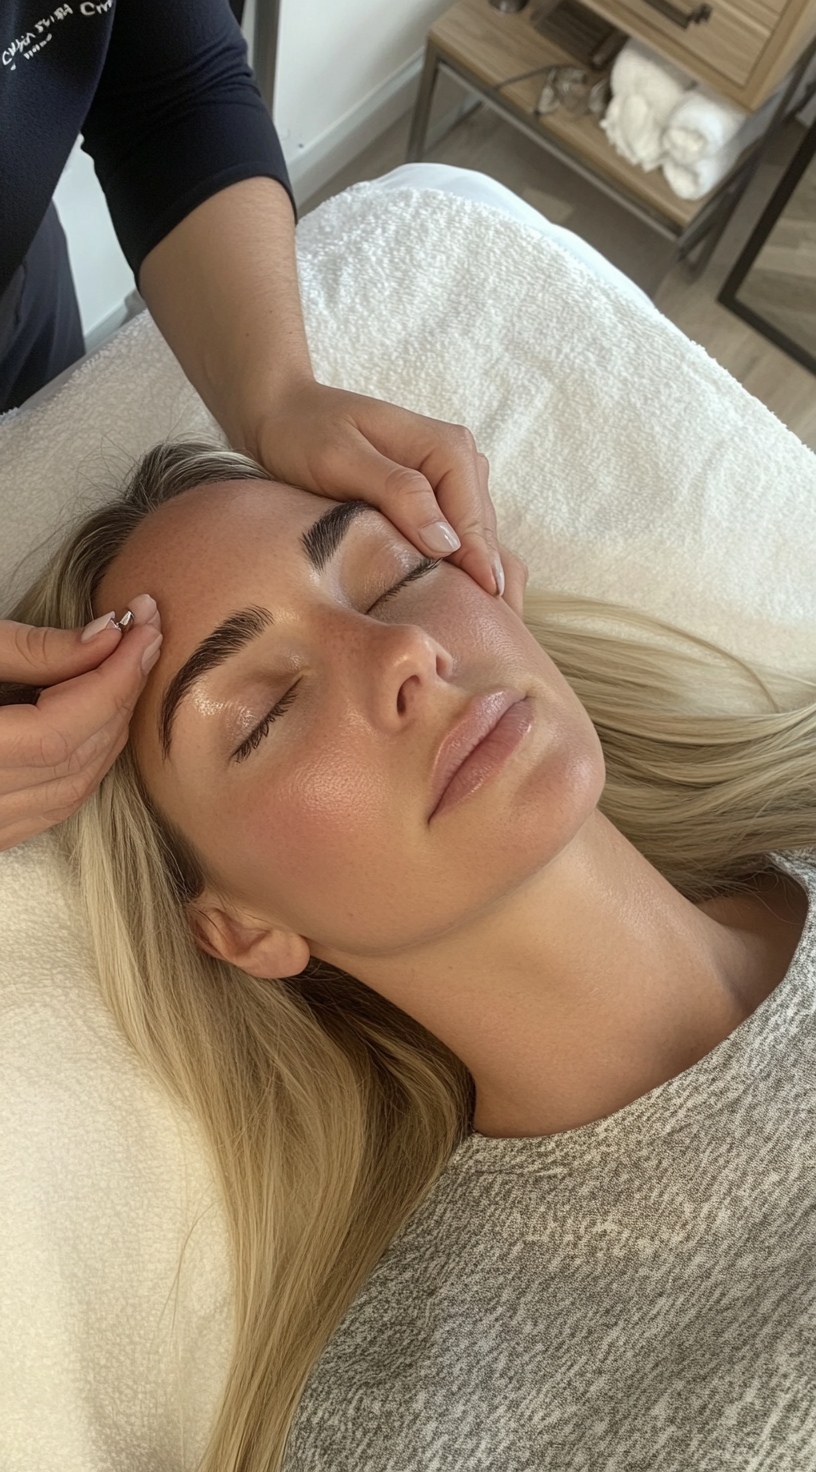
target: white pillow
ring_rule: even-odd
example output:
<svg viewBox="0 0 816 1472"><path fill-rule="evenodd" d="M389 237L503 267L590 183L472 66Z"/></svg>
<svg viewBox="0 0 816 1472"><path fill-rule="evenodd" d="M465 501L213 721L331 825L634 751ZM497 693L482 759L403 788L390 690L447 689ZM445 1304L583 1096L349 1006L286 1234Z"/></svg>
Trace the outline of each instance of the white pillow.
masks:
<svg viewBox="0 0 816 1472"><path fill-rule="evenodd" d="M768 411L651 307L595 276L562 247L483 205L433 191L384 192L362 184L322 206L297 229L306 321L318 377L470 426L490 460L503 538L528 560L532 582L612 598L678 622L744 655L794 671L816 673L816 459ZM229 1273L223 1222L201 1141L129 1055L101 1003L75 892L47 835L0 856L0 1095L7 1123L0 1133L0 1460L6 1472L171 1472L196 1465L214 1409L229 1347ZM0 420L0 580L8 602L42 560L44 540L67 515L102 499L133 458L163 436L213 431L213 423L145 314L81 367L47 402ZM175 1298L174 1274L188 1229L192 1233Z"/></svg>

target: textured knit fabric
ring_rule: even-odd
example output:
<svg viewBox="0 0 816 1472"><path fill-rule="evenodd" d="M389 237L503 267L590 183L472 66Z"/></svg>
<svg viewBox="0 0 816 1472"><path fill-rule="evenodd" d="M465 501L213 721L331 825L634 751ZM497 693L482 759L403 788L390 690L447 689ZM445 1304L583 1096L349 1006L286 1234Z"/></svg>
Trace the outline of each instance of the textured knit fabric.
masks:
<svg viewBox="0 0 816 1472"><path fill-rule="evenodd" d="M473 1134L459 1147L435 1187L381 1260L319 1361L296 1417L284 1472L812 1472L816 1464L816 1093L816 854L779 861L810 890L809 917L789 971L771 995L728 1038L694 1066L606 1119L545 1138L494 1139Z"/></svg>
<svg viewBox="0 0 816 1472"><path fill-rule="evenodd" d="M67 0L49 5L42 0L4 0L0 8L0 293L7 287L34 238L73 145L81 132L104 189L120 244L135 273L150 250L197 205L228 185L253 176L270 176L290 187L279 141L248 66L243 38L225 0Z"/></svg>

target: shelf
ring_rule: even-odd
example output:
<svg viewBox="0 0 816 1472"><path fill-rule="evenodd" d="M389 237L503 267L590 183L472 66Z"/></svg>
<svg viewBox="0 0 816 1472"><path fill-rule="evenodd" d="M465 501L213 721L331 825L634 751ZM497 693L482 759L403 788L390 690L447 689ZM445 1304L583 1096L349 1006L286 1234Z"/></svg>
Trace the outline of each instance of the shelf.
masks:
<svg viewBox="0 0 816 1472"><path fill-rule="evenodd" d="M501 13L485 0L459 0L432 25L428 40L485 89L495 89L499 82L539 66L575 64L575 59L537 31L531 24L529 8L514 14ZM671 190L659 168L649 172L629 163L609 144L596 118L590 114L574 119L562 108L540 119L534 111L544 82L541 76L517 82L492 95L523 120L526 128L555 140L598 175L609 180L645 208L673 224L679 234L694 220L711 196L692 201L683 200Z"/></svg>

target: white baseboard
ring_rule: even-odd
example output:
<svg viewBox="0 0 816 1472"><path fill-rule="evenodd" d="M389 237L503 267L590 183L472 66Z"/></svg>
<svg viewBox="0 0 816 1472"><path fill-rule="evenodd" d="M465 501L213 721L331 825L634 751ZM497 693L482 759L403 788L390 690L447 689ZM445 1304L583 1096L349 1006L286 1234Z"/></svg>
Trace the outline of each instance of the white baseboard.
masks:
<svg viewBox="0 0 816 1472"><path fill-rule="evenodd" d="M314 140L287 158L287 164L296 200L299 205L322 187L370 143L413 106L419 84L423 55L420 50L395 73Z"/></svg>

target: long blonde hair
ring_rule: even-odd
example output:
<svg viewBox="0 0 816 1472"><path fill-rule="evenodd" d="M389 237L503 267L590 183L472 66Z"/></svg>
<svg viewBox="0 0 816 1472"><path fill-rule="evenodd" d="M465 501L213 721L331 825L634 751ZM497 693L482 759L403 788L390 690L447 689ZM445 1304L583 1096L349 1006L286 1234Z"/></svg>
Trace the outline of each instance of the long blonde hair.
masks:
<svg viewBox="0 0 816 1472"><path fill-rule="evenodd" d="M318 963L284 983L256 979L203 953L193 942L185 908L203 886L198 858L152 807L127 747L92 799L58 831L85 895L103 993L127 1039L168 1090L196 1119L211 1150L231 1235L235 1322L231 1367L201 1472L278 1472L289 1429L310 1370L359 1288L471 1128L473 1083L460 1060L412 1019L351 977ZM580 597L536 593L528 597L528 625L573 686L598 729L608 769L601 808L633 844L692 901L742 885L769 863L768 852L816 845L816 687L801 685L809 703L783 710L762 675L703 641L624 609ZM270 477L244 456L198 442L161 445L141 459L120 498L82 521L10 616L27 622L72 627L91 619L94 589L133 529L150 511L186 489L230 479ZM734 696L758 709L728 714Z"/></svg>

